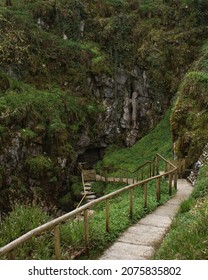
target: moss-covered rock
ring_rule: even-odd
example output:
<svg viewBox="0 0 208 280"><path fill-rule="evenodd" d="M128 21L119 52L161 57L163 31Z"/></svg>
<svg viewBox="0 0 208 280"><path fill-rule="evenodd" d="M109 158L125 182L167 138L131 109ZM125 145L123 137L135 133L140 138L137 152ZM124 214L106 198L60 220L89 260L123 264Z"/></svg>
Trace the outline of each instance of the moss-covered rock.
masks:
<svg viewBox="0 0 208 280"><path fill-rule="evenodd" d="M175 142L175 152L178 157L187 157L188 166L189 165L193 164L198 158L202 151L204 147L208 142L208 136L207 132L208 128L208 93L208 77L206 63L207 65L207 44L205 44L202 51L200 59L194 64L193 70L187 73L180 87L177 100L172 113L171 120L171 124L173 133L173 137Z"/></svg>

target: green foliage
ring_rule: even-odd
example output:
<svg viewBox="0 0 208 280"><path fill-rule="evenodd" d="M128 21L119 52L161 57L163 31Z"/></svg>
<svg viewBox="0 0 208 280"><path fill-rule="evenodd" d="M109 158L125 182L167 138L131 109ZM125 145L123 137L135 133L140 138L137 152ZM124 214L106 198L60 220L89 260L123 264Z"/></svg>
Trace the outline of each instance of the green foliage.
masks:
<svg viewBox="0 0 208 280"><path fill-rule="evenodd" d="M173 137L175 142L176 150L178 157L182 157L187 156L187 163L190 165L194 163L197 159L201 153L208 140L206 131L208 130L207 123L208 116L207 111L208 97L207 93L208 87L208 78L206 65L207 63L207 44L205 44L202 50L201 56L199 60L195 62L193 68L194 71L190 71L186 74L184 79L181 85L178 93L178 97L171 116L171 126L173 133Z"/></svg>
<svg viewBox="0 0 208 280"><path fill-rule="evenodd" d="M48 157L42 156L44 155L40 155L38 156L29 158L28 160L27 158L27 162L29 169L29 171L34 175L38 175L45 174L53 168L53 164L50 158Z"/></svg>
<svg viewBox="0 0 208 280"><path fill-rule="evenodd" d="M21 129L21 131L20 131L22 139L24 139L26 141L33 139L36 135L36 133L30 129L26 128L25 129Z"/></svg>
<svg viewBox="0 0 208 280"><path fill-rule="evenodd" d="M99 170L99 165L104 166L109 166L117 168L123 168L128 169L133 171L138 166L142 164L148 160L152 160L156 153L160 153L162 155L167 158L172 158L172 141L170 131L170 126L169 121L170 111L168 111L166 115L154 129L130 148L120 148L116 146L109 147L104 157L103 161L98 164L98 168Z"/></svg>
<svg viewBox="0 0 208 280"><path fill-rule="evenodd" d="M101 203L93 208L89 220L89 225L90 255L87 257L91 259L96 259L103 251L107 247L118 238L121 233L133 223L137 222L137 221L148 213L154 210L158 205L156 198L156 182L151 182L148 186L148 195L147 208L143 208L144 202L144 191L142 187L136 188L133 192L133 205L134 203L133 219L130 221L129 214L129 193L128 191L110 200L110 233L106 233L105 226L105 203ZM70 258L70 254L73 256L84 248L83 221L83 217L79 216L73 221L68 222L61 227L61 237L64 255L65 258ZM110 193L126 185L122 183L111 183L105 184L101 182L97 182L93 184L93 190L97 194L102 195ZM162 204L169 199L168 186L166 179L161 182L161 204ZM86 256L82 257L86 259Z"/></svg>
<svg viewBox="0 0 208 280"><path fill-rule="evenodd" d="M42 209L37 207L21 206L16 206L10 214L1 222L0 233L0 247L1 247L12 241L27 232L50 220L50 217ZM32 239L28 241L22 246L18 247L15 251L17 259L47 259L51 258L51 246L53 246L52 239L49 232L40 237Z"/></svg>

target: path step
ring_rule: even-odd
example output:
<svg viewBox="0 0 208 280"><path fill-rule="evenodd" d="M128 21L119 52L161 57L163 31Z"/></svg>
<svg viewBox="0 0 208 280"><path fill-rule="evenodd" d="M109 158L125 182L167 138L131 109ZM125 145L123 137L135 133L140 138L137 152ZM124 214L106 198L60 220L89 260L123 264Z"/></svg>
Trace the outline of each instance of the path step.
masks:
<svg viewBox="0 0 208 280"><path fill-rule="evenodd" d="M85 187L91 187L92 185L92 183L85 183L85 185L84 183Z"/></svg>
<svg viewBox="0 0 208 280"><path fill-rule="evenodd" d="M87 191L85 192L81 192L81 195L86 195L84 194L89 195L94 195L96 193L91 191Z"/></svg>
<svg viewBox="0 0 208 280"><path fill-rule="evenodd" d="M93 195L88 195L85 197L89 200L90 199L91 200L96 198L96 195L92 194Z"/></svg>
<svg viewBox="0 0 208 280"><path fill-rule="evenodd" d="M87 186L84 187L85 191L90 191L91 190L91 186L89 187L90 186L85 187Z"/></svg>

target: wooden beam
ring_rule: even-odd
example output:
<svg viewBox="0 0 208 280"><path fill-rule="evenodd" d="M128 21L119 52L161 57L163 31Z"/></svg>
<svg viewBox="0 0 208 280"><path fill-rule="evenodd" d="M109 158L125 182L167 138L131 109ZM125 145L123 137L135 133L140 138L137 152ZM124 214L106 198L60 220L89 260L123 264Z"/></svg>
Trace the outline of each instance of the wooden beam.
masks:
<svg viewBox="0 0 208 280"><path fill-rule="evenodd" d="M84 212L84 234L85 244L85 248L88 253L89 250L89 230L88 215L88 210L87 208Z"/></svg>
<svg viewBox="0 0 208 280"><path fill-rule="evenodd" d="M110 212L110 206L109 199L107 199L106 202L106 232L108 232L109 234L110 230L109 218L110 214L109 216Z"/></svg>
<svg viewBox="0 0 208 280"><path fill-rule="evenodd" d="M133 215L133 189L130 189L129 192L130 198L129 196L130 200L129 202L130 202L129 210L130 212L130 218L132 221Z"/></svg>
<svg viewBox="0 0 208 280"><path fill-rule="evenodd" d="M144 208L147 208L147 200L148 186L146 182L144 185Z"/></svg>
<svg viewBox="0 0 208 280"><path fill-rule="evenodd" d="M60 229L59 225L56 225L54 229L54 233L55 249L55 254L56 260L60 260L61 253L60 246Z"/></svg>
<svg viewBox="0 0 208 280"><path fill-rule="evenodd" d="M171 174L173 173L169 174L169 194L171 197L172 193L172 181L173 175Z"/></svg>
<svg viewBox="0 0 208 280"><path fill-rule="evenodd" d="M14 249L12 252L11 250L8 254L8 259L11 260L15 260L16 259Z"/></svg>
<svg viewBox="0 0 208 280"><path fill-rule="evenodd" d="M159 202L161 198L160 182L160 178L157 178L156 183L156 190L157 202Z"/></svg>

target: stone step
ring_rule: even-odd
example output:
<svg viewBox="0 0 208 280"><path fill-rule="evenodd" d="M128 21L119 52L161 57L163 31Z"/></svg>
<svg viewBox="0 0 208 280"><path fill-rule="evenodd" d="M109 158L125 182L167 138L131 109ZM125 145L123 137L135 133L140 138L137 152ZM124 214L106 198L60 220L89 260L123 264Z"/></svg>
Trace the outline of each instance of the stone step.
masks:
<svg viewBox="0 0 208 280"><path fill-rule="evenodd" d="M96 193L91 191L87 191L85 192L81 192L81 195L86 195L84 194L89 195L94 195Z"/></svg>
<svg viewBox="0 0 208 280"><path fill-rule="evenodd" d="M89 200L96 199L96 195L92 194L93 195L88 195L85 197Z"/></svg>
<svg viewBox="0 0 208 280"><path fill-rule="evenodd" d="M84 189L87 191L91 190L91 186L84 186Z"/></svg>
<svg viewBox="0 0 208 280"><path fill-rule="evenodd" d="M88 182L90 183L86 183L84 184L85 186L86 187L91 187L92 185L92 183Z"/></svg>

